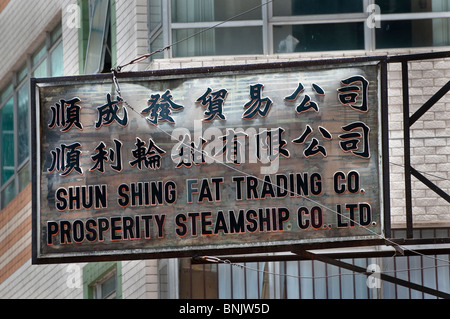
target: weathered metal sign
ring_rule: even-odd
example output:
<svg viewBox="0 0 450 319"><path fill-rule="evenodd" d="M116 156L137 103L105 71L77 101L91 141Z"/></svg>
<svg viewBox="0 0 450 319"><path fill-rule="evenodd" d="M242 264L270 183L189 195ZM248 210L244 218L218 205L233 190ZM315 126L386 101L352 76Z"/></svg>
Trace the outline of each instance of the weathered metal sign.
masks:
<svg viewBox="0 0 450 319"><path fill-rule="evenodd" d="M117 95L111 76L104 75L31 80L35 93L33 142L36 156L33 173L34 241L34 262L44 262L121 258L149 258L192 255L199 252L220 252L224 250L269 251L274 247L294 244L376 238L383 233L382 181L381 176L380 66L377 61L364 63L304 66L282 65L270 68L222 69L218 71L200 70L168 73L138 73L119 76L121 96Z"/></svg>

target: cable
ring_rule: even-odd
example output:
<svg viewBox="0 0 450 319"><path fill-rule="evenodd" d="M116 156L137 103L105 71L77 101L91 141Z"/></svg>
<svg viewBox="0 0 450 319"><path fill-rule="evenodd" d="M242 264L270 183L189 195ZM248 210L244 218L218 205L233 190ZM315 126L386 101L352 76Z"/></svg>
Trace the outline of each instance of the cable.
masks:
<svg viewBox="0 0 450 319"><path fill-rule="evenodd" d="M379 238L384 240L388 243L394 247L398 247L404 250L406 250L418 255L428 258L441 261L450 264L448 260L443 260L437 257L431 257L399 244L392 241L381 234L379 234L369 228L362 226L358 221L351 218L319 202L307 197L302 194L295 193L295 195L300 197L317 205L324 209L329 211L340 217L345 219L361 227L374 235ZM117 78L115 76L115 71L113 71L113 81L116 86L116 90L125 105L145 120L145 115L144 115L136 110L121 96L121 92ZM248 177L252 177L256 178L260 182L266 182L266 181L258 177L238 169L235 167L222 162L218 163L230 169L235 171ZM167 135L172 139L174 137L170 133L163 130L163 129L156 125L156 128L163 133ZM192 149L192 146L181 141L180 144ZM214 159L211 155L205 154L208 158ZM289 190L282 188L283 191L289 191ZM272 184L273 187L279 187L276 185Z"/></svg>
<svg viewBox="0 0 450 319"><path fill-rule="evenodd" d="M122 99L126 106L145 119L144 115L137 111L128 103L122 98L122 96L118 80L117 81L116 73L121 71L124 67L140 62L148 58L157 53L163 52L180 43L188 40L198 35L218 27L223 24L253 11L271 3L274 0L270 0L261 4L218 23L208 28L199 31L185 38L175 42L165 47L134 59L127 63L111 69L114 84L119 97ZM430 257L396 243L368 228L362 226L359 222L348 217L316 201L301 194L294 194L317 205L357 225L362 227L376 236L384 240L394 247L400 247L401 249L410 251L418 255L436 260L439 260L450 264L449 262L440 259L436 257ZM247 176L251 176L262 182L267 182L262 179L240 170L224 163L219 163L229 168ZM156 126L160 131L172 138L173 136L169 133L163 130L158 126ZM185 147L192 148L192 146L181 142ZM390 163L397 166L399 164ZM207 156L211 157L208 153ZM276 185L271 185L276 187Z"/></svg>
<svg viewBox="0 0 450 319"><path fill-rule="evenodd" d="M318 276L309 276L289 274L287 273L282 274L274 272L252 267L246 265L246 263L233 263L228 260L224 260L217 257L207 256L203 256L199 258L212 263L220 264L224 264L239 268L258 272L281 277L289 277L297 279L326 279L330 278L343 276L348 275L353 275L354 272L334 274L330 275ZM415 268L410 268L399 270L370 271L368 270L364 273L357 273L357 274L366 276L396 273L414 271L430 269L436 269L442 267L448 267L448 265L438 265L434 266L431 266Z"/></svg>
<svg viewBox="0 0 450 319"><path fill-rule="evenodd" d="M172 47L199 35L203 33L214 29L224 24L240 17L254 11L267 5L274 0L268 0L268 1L247 10L231 17L212 26L208 28L203 29L187 37L177 41L153 52L145 54L132 60L126 64L118 66L113 70L120 72L125 67L133 64L138 63L154 55L155 54L163 52L170 49Z"/></svg>
<svg viewBox="0 0 450 319"><path fill-rule="evenodd" d="M434 177L438 179L447 181L448 180L447 178L436 175L422 171L418 170L416 171L424 175L428 175ZM389 162L389 164L397 166L404 168L405 168L405 165L401 164L393 163L394 162Z"/></svg>
<svg viewBox="0 0 450 319"><path fill-rule="evenodd" d="M351 218L337 211L332 209L321 203L305 196L303 194L299 194L295 193L295 195L300 197L317 205L347 220L352 222L357 225L370 232L374 235L384 240L390 244L394 247L398 247L404 250L406 250L423 257L441 261L450 264L450 262L446 260L443 260L437 257L432 257L421 253L394 242L382 235L377 233L369 228L362 226L358 221ZM235 167L222 162L223 163L218 163L228 168L246 176L256 178L260 182L267 182L260 178L238 169ZM124 103L133 111L145 120L145 115L137 111L125 100L120 96ZM114 83L118 86L115 87L119 95L121 93L117 79L113 70ZM157 129L163 133L167 135L172 139L174 137L170 133L165 131L156 125ZM193 148L192 146L181 141L180 144L181 144L188 148ZM211 155L205 154L208 158L214 159ZM289 190L282 188L283 191L289 191ZM271 184L275 187L279 187L277 185Z"/></svg>

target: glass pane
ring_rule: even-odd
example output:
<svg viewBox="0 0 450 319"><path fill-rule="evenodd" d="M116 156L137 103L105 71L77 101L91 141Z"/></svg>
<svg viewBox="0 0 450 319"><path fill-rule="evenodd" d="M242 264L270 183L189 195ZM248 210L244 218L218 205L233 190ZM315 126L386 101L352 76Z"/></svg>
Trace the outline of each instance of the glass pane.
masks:
<svg viewBox="0 0 450 319"><path fill-rule="evenodd" d="M368 277L362 274L359 274L355 273L355 278L354 276L355 284L355 297L358 299L366 299L370 297L368 293L368 286L367 281ZM367 259L359 258L358 259L354 259L354 264L357 266L367 269L368 265L367 263Z"/></svg>
<svg viewBox="0 0 450 319"><path fill-rule="evenodd" d="M341 298L344 299L353 299L354 297L354 274L355 273L350 270L346 269L342 269L341 272ZM352 264L352 260L350 259L342 259L343 262L346 262Z"/></svg>
<svg viewBox="0 0 450 319"><path fill-rule="evenodd" d="M410 282L415 283L421 285L423 280L422 275L422 257L420 256L410 256L409 259L409 279ZM413 289L411 289L410 293L411 299L422 299L423 293L420 291ZM401 237L396 237L399 238Z"/></svg>
<svg viewBox="0 0 450 319"><path fill-rule="evenodd" d="M32 60L32 65L34 66L40 62L40 61L44 56L46 51L46 47L44 46L42 46L34 55L33 53Z"/></svg>
<svg viewBox="0 0 450 319"><path fill-rule="evenodd" d="M38 78L43 77L47 77L47 59L45 59L35 70L32 75L33 77Z"/></svg>
<svg viewBox="0 0 450 319"><path fill-rule="evenodd" d="M63 74L63 45L61 41L56 48L51 52L51 76L62 76Z"/></svg>
<svg viewBox="0 0 450 319"><path fill-rule="evenodd" d="M327 275L327 295L329 299L340 299L341 295L340 294L340 269L339 267L328 264L327 265L326 271Z"/></svg>
<svg viewBox="0 0 450 319"><path fill-rule="evenodd" d="M157 37L151 42L150 47L150 52L152 52L160 49L164 47L163 38L163 33L160 33L158 37ZM164 58L164 52L160 52L151 56L152 59L159 59Z"/></svg>
<svg viewBox="0 0 450 319"><path fill-rule="evenodd" d="M21 170L19 173L19 192L23 190L30 182L31 181L30 170L30 162L28 162Z"/></svg>
<svg viewBox="0 0 450 319"><path fill-rule="evenodd" d="M423 285L427 287L429 287L433 289L436 289L436 267L435 269L436 264L435 255L430 255L432 256L423 256L422 258L423 272ZM435 299L438 297L428 294L424 294L424 299Z"/></svg>
<svg viewBox="0 0 450 319"><path fill-rule="evenodd" d="M309 261L303 260L299 262L300 264L300 269L299 276L304 278L300 278L300 298L305 299L312 299L313 297L313 282L312 275L313 277L312 261Z"/></svg>
<svg viewBox="0 0 450 319"><path fill-rule="evenodd" d="M448 266L450 262L449 258L450 256L446 255L437 255L438 259L436 260L437 264L438 287L437 287L440 291L444 291L445 292L450 293L450 270Z"/></svg>
<svg viewBox="0 0 450 319"><path fill-rule="evenodd" d="M408 257L396 257L395 260L395 264L396 268L395 277L403 280L408 281L409 279L409 272L407 271L408 267ZM408 299L410 295L409 294L410 289L401 285L397 285L397 298L402 299Z"/></svg>
<svg viewBox="0 0 450 319"><path fill-rule="evenodd" d="M381 14L398 13L426 12L437 12L448 11L450 8L450 0L412 0L408 1L402 0L376 0L375 3L380 6Z"/></svg>
<svg viewBox="0 0 450 319"><path fill-rule="evenodd" d="M29 120L28 111L29 107L28 102L28 90L29 86L27 81L18 91L18 122L17 120L18 128L18 160L19 166L29 155Z"/></svg>
<svg viewBox="0 0 450 319"><path fill-rule="evenodd" d="M231 279L230 281L231 276L232 266L227 264L219 264L218 267L218 297L221 299L230 299L232 295L231 292Z"/></svg>
<svg viewBox="0 0 450 319"><path fill-rule="evenodd" d="M376 45L377 49L390 48L420 47L441 46L445 46L450 44L450 19L446 18L447 19L435 19L413 20L391 21L381 21L381 28L376 28Z"/></svg>
<svg viewBox="0 0 450 319"><path fill-rule="evenodd" d="M62 34L62 30L61 25L60 23L58 26L53 29L50 35L52 45L58 41Z"/></svg>
<svg viewBox="0 0 450 319"><path fill-rule="evenodd" d="M364 27L363 23L340 23L338 24L292 25L280 26L274 26L273 32L274 36L274 52L278 53L297 52L320 51L345 50L357 50L364 49Z"/></svg>
<svg viewBox="0 0 450 319"><path fill-rule="evenodd" d="M16 193L15 191L14 180L12 180L1 193L1 208L3 208L15 197Z"/></svg>
<svg viewBox="0 0 450 319"><path fill-rule="evenodd" d="M331 14L348 13L363 12L363 0L323 0L319 1L301 0L273 0L273 16L284 16L307 15Z"/></svg>
<svg viewBox="0 0 450 319"><path fill-rule="evenodd" d="M17 79L19 83L20 82L24 79L25 79L28 73L28 70L25 64L19 71L17 75Z"/></svg>
<svg viewBox="0 0 450 319"><path fill-rule="evenodd" d="M11 84L1 91L0 92L0 103L1 103L9 98L10 94L12 94L13 90L13 85Z"/></svg>
<svg viewBox="0 0 450 319"><path fill-rule="evenodd" d="M396 284L387 281L383 281L382 286L382 294L384 299L394 299L395 297ZM383 273L387 273L388 275L395 276L394 258L384 258L382 259L381 268L381 272Z"/></svg>
<svg viewBox="0 0 450 319"><path fill-rule="evenodd" d="M299 276L299 265L297 261L290 261L286 262L286 274L290 276L286 278L286 298L291 299L296 299L300 298L299 280L293 277L295 277Z"/></svg>
<svg viewBox="0 0 450 319"><path fill-rule="evenodd" d="M194 0L172 0L172 22L198 22L223 21L261 5L261 0ZM232 20L253 20L262 18L261 8L258 8L240 16Z"/></svg>
<svg viewBox="0 0 450 319"><path fill-rule="evenodd" d="M245 290L246 283L245 274L245 270L242 268L234 267L236 268L232 268L232 285L233 289L232 291L233 295L233 299L241 299L245 298Z"/></svg>
<svg viewBox="0 0 450 319"><path fill-rule="evenodd" d="M191 36L193 37L174 46L173 53L173 57L201 56L214 55L229 55L252 54L263 54L262 31L261 27L241 27L239 28L218 28L210 30L194 36L193 35L201 31L203 29L187 29L173 30L173 43L185 39Z"/></svg>
<svg viewBox="0 0 450 319"><path fill-rule="evenodd" d="M109 0L96 0L93 6L93 11L92 18L90 22L90 31L87 51L86 58L85 73L88 74L101 72L103 60L104 46L108 24Z"/></svg>
<svg viewBox="0 0 450 319"><path fill-rule="evenodd" d="M101 284L101 299L113 298L115 297L116 283L116 278L115 274Z"/></svg>
<svg viewBox="0 0 450 319"><path fill-rule="evenodd" d="M150 0L149 3L150 8L149 13L150 28L149 33L151 33L157 29L162 23L162 5L161 0Z"/></svg>
<svg viewBox="0 0 450 319"><path fill-rule="evenodd" d="M1 163L2 177L1 184L3 185L14 173L14 124L13 107L14 105L12 97L0 111L1 131L0 130L1 142Z"/></svg>
<svg viewBox="0 0 450 319"><path fill-rule="evenodd" d="M326 270L327 264L319 261L313 261L314 277L316 277L314 280L314 298L317 299L326 299L327 297L327 289L326 274L327 276Z"/></svg>
<svg viewBox="0 0 450 319"><path fill-rule="evenodd" d="M247 266L253 270L247 270L246 273L246 297L249 299L258 299L259 297L260 286L258 280L259 275L260 277L260 273L261 272L255 271L259 269L258 264L260 263L254 262L250 263L246 263L246 267Z"/></svg>

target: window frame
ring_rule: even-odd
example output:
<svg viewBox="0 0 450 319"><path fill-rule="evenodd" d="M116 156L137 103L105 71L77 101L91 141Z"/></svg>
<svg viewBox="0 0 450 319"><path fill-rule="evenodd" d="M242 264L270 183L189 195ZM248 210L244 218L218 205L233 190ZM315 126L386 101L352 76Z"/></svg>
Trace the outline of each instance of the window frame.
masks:
<svg viewBox="0 0 450 319"><path fill-rule="evenodd" d="M10 91L0 102L0 110L13 98L13 117L14 161L14 171L12 176L7 180L4 183L0 182L0 210L5 208L11 200L12 200L28 185L31 180L31 168L30 164L31 152L31 123L30 94L29 87L26 91L28 96L27 107L27 129L28 147L27 155L19 163L19 96L24 87L29 84L30 78L35 76L34 73L41 65L45 60L47 64L45 69L46 77L53 76L52 63L52 54L57 47L62 43L62 32L58 31L63 29L60 21L55 28L45 33L45 38L38 47L37 49L27 56L26 60L22 63L18 69L13 71L11 78L4 87L1 88L0 92ZM14 195L10 198L4 198L5 192L9 187L14 187ZM22 183L21 178L26 169L29 175L26 179L27 183ZM43 54L37 60L33 61L34 56L41 51L43 49ZM2 175L3 171L0 166L0 181L3 179ZM58 36L54 37L55 33Z"/></svg>
<svg viewBox="0 0 450 319"><path fill-rule="evenodd" d="M179 299L179 265L180 261L176 258L167 258L165 259L158 259L158 272L157 270L158 278L158 298L163 299Z"/></svg>
<svg viewBox="0 0 450 319"><path fill-rule="evenodd" d="M84 69L84 74L99 73L105 68L105 59L108 49L108 36L111 31L111 2L108 0L104 0L103 4L99 0L95 0L94 4L89 2L89 6L93 6L89 11L89 37L88 37L86 53L83 69ZM93 31L98 29L95 27L100 27L101 33L101 44L95 43L92 38L93 36ZM99 19L101 26L94 25L95 18ZM104 8L100 6L103 5L106 7L106 12L103 12ZM105 14L99 18L98 14ZM111 52L109 52L110 56Z"/></svg>
<svg viewBox="0 0 450 319"><path fill-rule="evenodd" d="M116 50L117 46L116 29L117 24L116 21L116 0L109 0L108 9L108 13L105 20L106 26L105 32L103 36L103 44L101 50L101 60L99 66L98 73L106 72L110 72L109 64L106 63L106 58L107 54L111 60L109 62L113 68L117 63L117 54ZM78 3L81 9L81 21L80 28L78 28L78 64L79 74L87 74L86 66L88 58L91 26L91 21L90 0L78 0Z"/></svg>
<svg viewBox="0 0 450 319"><path fill-rule="evenodd" d="M92 290L93 290L93 299L117 299L118 293L117 272L115 268L114 269L110 271L102 277L90 285ZM114 289L105 296L103 296L104 291L104 285L109 279L114 279Z"/></svg>
<svg viewBox="0 0 450 319"><path fill-rule="evenodd" d="M105 299L112 297L115 299L122 299L122 264L119 260L115 262L98 262L88 263L83 266L83 299L98 299L99 294L102 288L101 285L113 277L115 278L115 291L107 295Z"/></svg>
<svg viewBox="0 0 450 319"><path fill-rule="evenodd" d="M216 26L218 28L236 27L253 26L262 27L263 47L262 55L285 54L275 52L274 43L274 27L278 26L316 24L357 23L363 23L364 48L360 51L373 51L377 50L376 41L376 28L370 27L367 22L375 12L370 10L371 6L376 4L376 0L362 0L363 11L355 13L337 14L304 15L290 16L274 16L273 11L273 2L267 3L267 0L261 0L262 18L257 20L237 20L225 22L223 21L205 22L175 23L171 21L171 0L161 0L161 13L162 25L156 30L150 30L150 0L148 0L149 52L153 52L161 48L153 47L152 43L162 32L163 36L163 47L170 46L173 42L173 31L184 29L204 29ZM409 21L428 19L450 18L450 11L438 11L432 12L392 13L379 15L379 21L392 21L411 20ZM165 50L163 55L165 59L174 58L172 50Z"/></svg>

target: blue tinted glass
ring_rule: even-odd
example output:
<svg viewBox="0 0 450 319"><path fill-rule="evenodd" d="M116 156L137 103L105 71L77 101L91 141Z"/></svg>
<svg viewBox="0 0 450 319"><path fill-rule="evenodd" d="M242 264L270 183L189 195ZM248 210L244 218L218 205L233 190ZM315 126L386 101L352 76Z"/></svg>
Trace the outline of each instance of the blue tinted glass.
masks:
<svg viewBox="0 0 450 319"><path fill-rule="evenodd" d="M18 122L17 120L18 128L18 159L19 165L28 158L29 154L29 122L28 109L29 109L28 89L29 87L27 82L19 89L18 94Z"/></svg>
<svg viewBox="0 0 450 319"><path fill-rule="evenodd" d="M390 48L421 47L444 46L450 45L450 39L448 36L448 32L450 25L450 19L446 18L441 19L430 19L412 20L390 21L382 21L380 27L375 29L376 35L376 45L377 49Z"/></svg>
<svg viewBox="0 0 450 319"><path fill-rule="evenodd" d="M363 12L363 0L323 0L319 1L303 0L273 0L273 16L284 16L307 15L333 14L350 13Z"/></svg>
<svg viewBox="0 0 450 319"><path fill-rule="evenodd" d="M58 46L52 51L51 56L51 72L52 72L51 76L62 76L63 74L63 46L61 41Z"/></svg>
<svg viewBox="0 0 450 319"><path fill-rule="evenodd" d="M1 163L2 177L1 184L3 185L14 173L14 124L13 107L14 105L12 97L0 111L1 127L0 138L1 136Z"/></svg>
<svg viewBox="0 0 450 319"><path fill-rule="evenodd" d="M295 52L325 51L338 50L357 50L364 49L364 27L363 23L340 23L336 24L319 24L291 25L281 26L274 29L274 52L278 53Z"/></svg>

